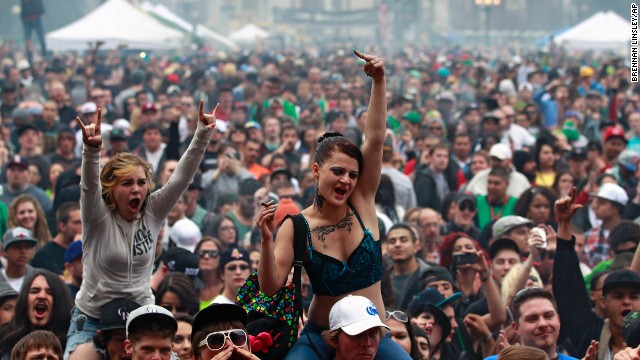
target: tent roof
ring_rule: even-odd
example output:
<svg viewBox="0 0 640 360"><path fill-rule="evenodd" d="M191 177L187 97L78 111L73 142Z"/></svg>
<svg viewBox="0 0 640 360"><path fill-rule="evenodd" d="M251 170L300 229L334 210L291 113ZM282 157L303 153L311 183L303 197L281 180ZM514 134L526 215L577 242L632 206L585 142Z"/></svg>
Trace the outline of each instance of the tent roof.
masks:
<svg viewBox="0 0 640 360"><path fill-rule="evenodd" d="M241 42L254 42L258 39L264 39L269 37L270 35L268 32L253 24L247 24L241 28L229 34L229 38L234 41Z"/></svg>
<svg viewBox="0 0 640 360"><path fill-rule="evenodd" d="M179 47L184 35L180 32L162 24L148 14L124 0L109 0L82 18L66 26L48 33L46 39L48 47L55 50L86 50L88 42L103 41L105 49L113 49L125 44L128 48L139 49L167 49Z"/></svg>
<svg viewBox="0 0 640 360"><path fill-rule="evenodd" d="M554 40L557 44L566 46L567 48L580 49L616 49L627 46L627 44L630 39L630 23L624 18L612 11L605 12L599 12L595 14L556 37Z"/></svg>
<svg viewBox="0 0 640 360"><path fill-rule="evenodd" d="M177 15L167 7L161 4L154 5L148 1L141 4L141 8L149 13L170 23L176 28L182 31L190 33L193 31L193 24L190 23ZM196 24L196 34L197 36L209 39L226 46L234 50L238 49L237 44L220 34L208 28L201 24Z"/></svg>

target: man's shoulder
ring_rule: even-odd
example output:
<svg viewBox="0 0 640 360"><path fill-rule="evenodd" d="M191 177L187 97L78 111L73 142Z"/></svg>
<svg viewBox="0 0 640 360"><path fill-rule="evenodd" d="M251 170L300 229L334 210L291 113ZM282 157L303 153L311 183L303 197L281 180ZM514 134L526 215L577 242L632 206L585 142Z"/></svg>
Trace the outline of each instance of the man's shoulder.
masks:
<svg viewBox="0 0 640 360"><path fill-rule="evenodd" d="M567 355L560 353L558 355L558 360L578 360L577 358Z"/></svg>

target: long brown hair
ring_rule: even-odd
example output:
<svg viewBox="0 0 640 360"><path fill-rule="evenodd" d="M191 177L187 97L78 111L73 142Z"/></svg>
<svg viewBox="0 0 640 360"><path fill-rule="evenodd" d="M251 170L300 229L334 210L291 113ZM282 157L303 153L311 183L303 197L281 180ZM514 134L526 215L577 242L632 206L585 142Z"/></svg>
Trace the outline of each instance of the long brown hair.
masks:
<svg viewBox="0 0 640 360"><path fill-rule="evenodd" d="M7 222L7 228L22 227L17 217L17 213L19 205L29 202L33 204L36 214L36 221L33 229L29 229L34 237L38 242L35 248L39 249L52 239L52 236L49 230L46 216L42 208L35 198L29 195L23 194L16 197L11 203L9 209L9 216Z"/></svg>

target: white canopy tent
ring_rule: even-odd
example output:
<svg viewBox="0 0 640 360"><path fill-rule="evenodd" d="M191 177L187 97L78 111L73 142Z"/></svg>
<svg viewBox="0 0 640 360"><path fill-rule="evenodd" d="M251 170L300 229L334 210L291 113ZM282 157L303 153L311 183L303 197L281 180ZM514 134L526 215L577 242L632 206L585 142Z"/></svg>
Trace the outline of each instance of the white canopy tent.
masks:
<svg viewBox="0 0 640 360"><path fill-rule="evenodd" d="M229 39L230 39L239 43L251 43L255 42L260 39L265 39L270 36L269 32L268 32L253 24L247 24L241 28L229 34Z"/></svg>
<svg viewBox="0 0 640 360"><path fill-rule="evenodd" d="M82 18L66 26L48 33L46 39L48 47L54 50L86 50L88 42L104 41L103 49L114 49L122 45L132 49L159 50L180 47L185 34L165 26L148 14L124 0L109 0Z"/></svg>
<svg viewBox="0 0 640 360"><path fill-rule="evenodd" d="M556 44L561 45L568 49L601 50L616 50L628 47L631 31L631 23L613 11L601 12L595 14L559 35L554 40Z"/></svg>
<svg viewBox="0 0 640 360"><path fill-rule="evenodd" d="M193 24L190 23L177 15L164 5L160 4L153 5L152 3L146 1L141 4L141 8L147 12L172 24L183 31L189 33L193 32ZM238 49L237 44L224 36L208 28L201 24L196 24L196 34L198 37L205 38L234 50Z"/></svg>

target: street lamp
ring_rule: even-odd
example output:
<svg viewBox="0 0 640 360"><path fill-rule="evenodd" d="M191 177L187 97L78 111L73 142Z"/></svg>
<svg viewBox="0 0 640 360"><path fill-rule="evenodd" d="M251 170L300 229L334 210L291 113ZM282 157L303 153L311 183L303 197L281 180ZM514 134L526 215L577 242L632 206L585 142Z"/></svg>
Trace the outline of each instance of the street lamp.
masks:
<svg viewBox="0 0 640 360"><path fill-rule="evenodd" d="M494 7L500 6L502 0L474 0L476 5L483 10L484 16L484 27L485 43L488 47L489 43L489 34L490 12L493 6Z"/></svg>

